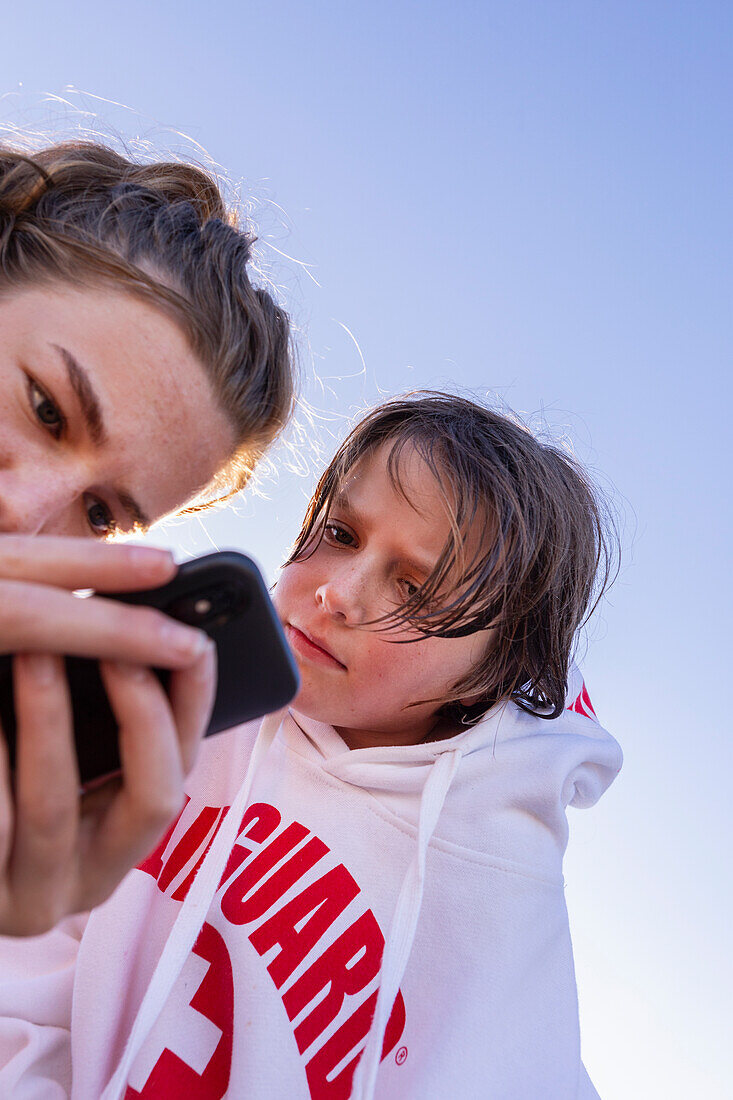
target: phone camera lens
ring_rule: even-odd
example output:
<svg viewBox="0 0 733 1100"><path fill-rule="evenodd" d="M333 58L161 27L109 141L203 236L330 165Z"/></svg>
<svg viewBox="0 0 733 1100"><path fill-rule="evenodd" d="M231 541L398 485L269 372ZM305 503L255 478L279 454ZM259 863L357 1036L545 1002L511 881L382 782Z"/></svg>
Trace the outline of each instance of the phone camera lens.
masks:
<svg viewBox="0 0 733 1100"><path fill-rule="evenodd" d="M247 600L247 591L241 585L226 582L221 584L193 592L179 598L166 610L175 618L204 629L227 620L242 609Z"/></svg>

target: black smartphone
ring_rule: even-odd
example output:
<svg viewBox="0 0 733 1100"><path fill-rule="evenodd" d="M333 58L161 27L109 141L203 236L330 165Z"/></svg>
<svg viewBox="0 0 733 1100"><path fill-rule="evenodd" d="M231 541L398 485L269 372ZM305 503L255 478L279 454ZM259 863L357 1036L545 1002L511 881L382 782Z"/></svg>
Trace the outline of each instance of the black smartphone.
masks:
<svg viewBox="0 0 733 1100"><path fill-rule="evenodd" d="M104 596L132 604L152 606L180 621L205 631L215 641L218 657L218 679L216 699L207 736L282 708L295 696L299 685L298 670L258 567L246 555L226 550L183 562L172 581L156 589ZM107 699L96 660L66 657L66 667L71 693L77 753L82 786L120 770L116 720ZM16 723L13 702L11 657L0 655L0 721L8 745L10 764L14 767ZM155 670L165 687L171 675L165 670Z"/></svg>

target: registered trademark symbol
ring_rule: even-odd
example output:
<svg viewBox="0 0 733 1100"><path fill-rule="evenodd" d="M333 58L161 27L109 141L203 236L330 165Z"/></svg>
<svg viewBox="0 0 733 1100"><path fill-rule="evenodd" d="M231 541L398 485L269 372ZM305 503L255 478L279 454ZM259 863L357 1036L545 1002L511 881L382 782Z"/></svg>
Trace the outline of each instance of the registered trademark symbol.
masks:
<svg viewBox="0 0 733 1100"><path fill-rule="evenodd" d="M408 1051L406 1047L402 1045L397 1051L395 1057L396 1065L401 1066L405 1062L408 1056Z"/></svg>

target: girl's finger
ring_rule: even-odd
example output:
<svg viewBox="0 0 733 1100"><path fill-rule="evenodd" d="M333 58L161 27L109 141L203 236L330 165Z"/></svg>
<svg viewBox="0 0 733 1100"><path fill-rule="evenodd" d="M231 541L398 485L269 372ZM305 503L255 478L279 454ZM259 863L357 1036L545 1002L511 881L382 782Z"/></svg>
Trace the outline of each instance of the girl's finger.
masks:
<svg viewBox="0 0 733 1100"><path fill-rule="evenodd" d="M0 646L3 652L50 652L79 656L98 657L169 668L187 667L201 655L208 643L207 636L200 631L180 623L152 608L134 606L101 597L79 598L58 588L12 581L0 581Z"/></svg>
<svg viewBox="0 0 733 1100"><path fill-rule="evenodd" d="M91 855L99 884L108 879L115 882L150 851L180 807L183 799L183 769L177 733L167 696L156 676L144 667L103 661L100 666L104 685L119 726L119 743L122 768L122 786L102 819Z"/></svg>
<svg viewBox="0 0 733 1100"><path fill-rule="evenodd" d="M174 576L177 568L169 551L154 548L129 545L112 545L88 539L52 536L2 535L0 539L0 578L40 583L70 589L90 588L100 591L130 591L164 584Z"/></svg>
<svg viewBox="0 0 733 1100"><path fill-rule="evenodd" d="M170 699L173 716L178 732L183 769L186 775L193 767L201 740L210 720L216 694L216 646L211 640L201 656L190 668L172 673L170 685Z"/></svg>
<svg viewBox="0 0 733 1100"><path fill-rule="evenodd" d="M14 888L27 911L34 909L32 899L37 898L37 911L43 927L48 927L46 914L54 909L54 898L67 895L75 884L67 880L70 873L69 858L76 845L78 820L79 778L74 741L70 695L61 658L46 654L25 654L14 658L13 674L16 719L15 830L10 872Z"/></svg>
<svg viewBox="0 0 733 1100"><path fill-rule="evenodd" d="M0 876L3 876L9 856L13 837L13 795L10 774L7 744L0 724Z"/></svg>

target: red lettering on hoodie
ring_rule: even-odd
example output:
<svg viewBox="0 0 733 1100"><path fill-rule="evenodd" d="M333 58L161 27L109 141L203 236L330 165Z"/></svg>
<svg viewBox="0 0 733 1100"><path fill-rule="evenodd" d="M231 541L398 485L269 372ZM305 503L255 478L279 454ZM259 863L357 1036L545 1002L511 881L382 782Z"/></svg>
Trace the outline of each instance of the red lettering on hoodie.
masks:
<svg viewBox="0 0 733 1100"><path fill-rule="evenodd" d="M185 878L179 885L171 896L173 900L184 900L219 830L229 809L229 806L225 806L220 809L218 818L216 820L214 828L207 840L205 845Z"/></svg>
<svg viewBox="0 0 733 1100"><path fill-rule="evenodd" d="M166 861L158 878L158 884L161 891L165 892L173 880L183 869L198 851L210 833L214 824L221 815L221 807L204 806L192 824L185 832Z"/></svg>
<svg viewBox="0 0 733 1100"><path fill-rule="evenodd" d="M250 941L261 956L277 944L281 949L267 968L278 989L305 958L328 929L359 893L359 887L343 865L339 864L304 890L250 934ZM304 921L303 927L295 930Z"/></svg>
<svg viewBox="0 0 733 1100"><path fill-rule="evenodd" d="M188 805L190 799L187 794L184 806L156 848L137 868L156 878L160 891L165 892L173 880L201 847L203 840L208 841L185 878L172 896L174 900L183 900L225 817L228 807L204 807L191 823L187 824L175 847L164 861L163 856ZM281 816L275 808L266 804L254 804L245 812L240 829L240 834L259 843L264 842L279 825ZM222 884L243 861L251 855L251 850L235 843L230 855L228 865L222 877Z"/></svg>
<svg viewBox="0 0 733 1100"><path fill-rule="evenodd" d="M585 683L583 682L580 692L573 703L567 709L591 718L597 720L597 716L590 699Z"/></svg>
<svg viewBox="0 0 733 1100"><path fill-rule="evenodd" d="M190 800L190 796L186 795L183 807L157 846L143 862L137 868L149 874L157 880L161 872L163 864L162 857L179 822Z"/></svg>
<svg viewBox="0 0 733 1100"><path fill-rule="evenodd" d="M283 995L283 1003L289 1019L293 1020L317 997L325 991L325 995L295 1029L295 1036L299 1051L303 1053L339 1014L346 996L355 994L366 988L376 977L379 971L385 939L371 910L367 910L323 952Z"/></svg>
<svg viewBox="0 0 733 1100"><path fill-rule="evenodd" d="M376 990L345 1022L310 1059L306 1066L306 1074L312 1100L349 1100L354 1074L361 1052L357 1053L338 1075L329 1080L329 1076L344 1058L368 1035L376 1005L377 995ZM381 1056L382 1060L394 1047L401 1036L405 1021L405 1009L402 994L398 993L387 1027Z"/></svg>
<svg viewBox="0 0 733 1100"><path fill-rule="evenodd" d="M253 805L246 810L240 827L240 835L261 844L273 833L280 823L281 815L276 808L264 803L258 803ZM227 864L219 884L219 890L234 873L241 864L252 854L252 850L238 843L234 843Z"/></svg>
<svg viewBox="0 0 733 1100"><path fill-rule="evenodd" d="M239 925L250 922L261 916L308 870L317 862L328 849L319 839L313 838L272 875L253 894L249 893L263 876L308 835L308 829L294 821L250 862L243 869L226 890L221 902L222 912L231 923Z"/></svg>
<svg viewBox="0 0 733 1100"><path fill-rule="evenodd" d="M296 820L276 833L282 821L280 811L265 802L248 807L220 882L222 915L232 926L257 923L248 936L259 956L278 946L280 950L267 966L273 982L279 990L316 949L330 927L360 896L359 886L342 863L332 867L271 913L271 909L331 851L326 844ZM334 1033L308 1061L305 1070L312 1100L348 1100L360 1050L371 1026L377 995L376 990L351 1011L351 1003L378 977L385 940L372 911L360 912L346 930L313 960L282 997L287 1016L292 1021L320 996L318 1002L293 1031L299 1053L305 1054L340 1015L346 1015ZM220 1028L223 1036L203 1074L199 1075L169 1049L163 1051L141 1094L128 1087L127 1099L184 1095L195 1100L217 1100L226 1090L230 1070L233 999L231 991L223 993L223 1004L229 1004L228 1031L211 1012L216 1012L213 966L190 1004ZM141 868L157 878L159 888L164 892L185 867L189 869L171 898L183 900L226 814L227 808L204 807L185 829L167 859L162 858L172 840L180 816ZM382 1058L395 1048L405 1026L405 1005L399 992L386 1030ZM207 951L216 953L212 933L227 957L229 990L232 982L230 961L220 934L206 924L194 951L209 961ZM334 1078L334 1070L353 1053L353 1057ZM242 840L260 845L256 855Z"/></svg>
<svg viewBox="0 0 733 1100"><path fill-rule="evenodd" d="M202 928L192 951L209 964L208 971L190 1002L191 1007L221 1030L221 1037L208 1063L200 1074L168 1048L164 1049L140 1092L128 1085L124 1100L160 1100L164 1097L184 1097L188 1100L220 1100L226 1093L231 1069L234 1007L232 966L224 938L207 922Z"/></svg>

